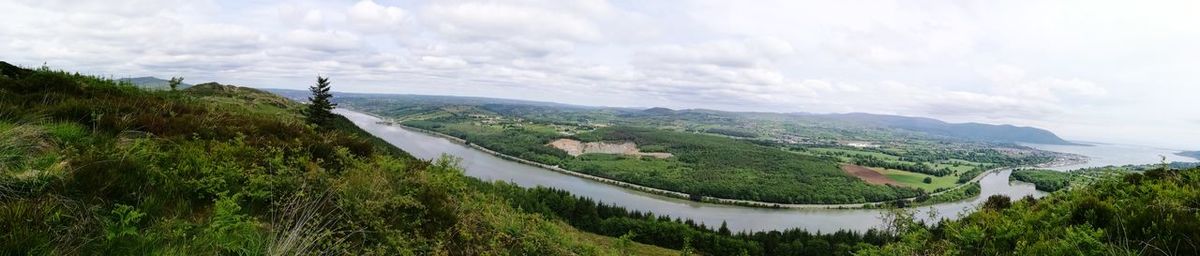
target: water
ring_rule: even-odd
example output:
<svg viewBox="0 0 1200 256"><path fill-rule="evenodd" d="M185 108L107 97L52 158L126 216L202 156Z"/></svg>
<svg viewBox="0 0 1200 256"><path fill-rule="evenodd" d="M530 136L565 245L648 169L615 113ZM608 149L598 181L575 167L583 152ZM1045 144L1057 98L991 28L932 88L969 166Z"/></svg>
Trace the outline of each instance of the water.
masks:
<svg viewBox="0 0 1200 256"><path fill-rule="evenodd" d="M1049 168L1050 169L1063 171L1083 168L1100 167L1113 165L1117 166L1129 164L1159 164L1165 156L1167 161L1194 162L1198 159L1176 155L1180 150L1133 145L1085 142L1091 146L1068 145L1026 144L1022 145L1044 150L1083 155L1089 157L1088 161L1082 163Z"/></svg>
<svg viewBox="0 0 1200 256"><path fill-rule="evenodd" d="M394 126L377 124L378 118L362 113L339 109L334 111L355 122L358 126L419 158L432 159L447 154L459 157L466 175L489 181L499 180L511 182L526 187L544 186L561 189L600 201L621 206L628 209L693 220L715 228L725 221L730 229L753 231L798 228L827 233L843 229L861 231L881 227L881 210L873 209L771 209L702 203L645 193L547 170L502 159L443 138ZM1010 170L991 172L981 180L981 196L958 202L939 204L932 207L941 217L956 218L959 213L971 211L990 195L1005 194L1015 199L1028 195L1041 196L1046 195L1027 183L1008 181ZM917 216L927 216L922 212Z"/></svg>

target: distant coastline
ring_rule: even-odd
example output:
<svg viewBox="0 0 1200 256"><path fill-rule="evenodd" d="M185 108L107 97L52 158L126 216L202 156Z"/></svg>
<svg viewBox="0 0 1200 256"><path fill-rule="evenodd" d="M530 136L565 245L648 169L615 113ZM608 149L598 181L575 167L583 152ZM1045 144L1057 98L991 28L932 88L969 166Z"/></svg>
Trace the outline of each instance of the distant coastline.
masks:
<svg viewBox="0 0 1200 256"><path fill-rule="evenodd" d="M1183 151L1176 153L1176 155L1186 157L1192 158L1196 160L1200 161L1200 151Z"/></svg>

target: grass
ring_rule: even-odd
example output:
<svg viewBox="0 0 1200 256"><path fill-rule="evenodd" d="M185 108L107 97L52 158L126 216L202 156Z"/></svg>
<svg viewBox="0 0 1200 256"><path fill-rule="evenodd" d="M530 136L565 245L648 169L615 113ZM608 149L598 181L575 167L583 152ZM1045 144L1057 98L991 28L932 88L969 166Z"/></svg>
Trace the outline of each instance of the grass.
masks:
<svg viewBox="0 0 1200 256"><path fill-rule="evenodd" d="M958 176L950 175L940 177L931 175L904 171L890 169L876 168L872 168L887 177L900 183L905 186L919 188L927 192L932 192L941 188L949 188L957 185ZM922 181L927 177L932 179L932 182L928 184Z"/></svg>

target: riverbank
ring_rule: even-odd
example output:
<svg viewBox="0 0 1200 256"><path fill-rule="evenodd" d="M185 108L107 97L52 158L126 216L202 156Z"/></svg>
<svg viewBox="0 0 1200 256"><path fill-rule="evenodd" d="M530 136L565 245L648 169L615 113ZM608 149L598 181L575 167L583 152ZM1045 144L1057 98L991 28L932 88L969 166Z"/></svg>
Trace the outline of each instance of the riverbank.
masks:
<svg viewBox="0 0 1200 256"><path fill-rule="evenodd" d="M549 165L504 154L469 142L463 139L438 132L407 126L393 120L368 113L362 113L403 129L442 138L497 157L506 160L593 181L646 193L673 198L696 201L690 194L676 191L650 187L569 170L553 165ZM875 202L854 203L846 204L793 204L722 198L702 196L698 202L727 205L762 208L791 209L870 209L884 207L896 204L900 201L913 202L922 196ZM977 182L987 174L1006 169L1004 168L998 168L979 173L970 181L945 190L925 195L925 197L931 197L960 189L969 184ZM964 197L963 200L973 197Z"/></svg>

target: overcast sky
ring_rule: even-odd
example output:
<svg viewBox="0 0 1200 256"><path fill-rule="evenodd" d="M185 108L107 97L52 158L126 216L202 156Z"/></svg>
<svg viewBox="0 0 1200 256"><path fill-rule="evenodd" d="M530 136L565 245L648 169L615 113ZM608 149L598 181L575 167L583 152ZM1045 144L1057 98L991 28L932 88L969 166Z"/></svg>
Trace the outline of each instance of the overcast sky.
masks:
<svg viewBox="0 0 1200 256"><path fill-rule="evenodd" d="M482 96L610 106L698 108L744 111L797 112L862 112L932 117L955 122L1004 123L1047 128L1068 139L1140 144L1185 149L1200 148L1200 1L781 1L701 0L674 1L540 0L482 1L108 1L0 0L4 13L0 27L0 59L29 67L42 65L115 77L184 76L191 83L213 81L258 87L305 89L318 74L330 76L337 91Z"/></svg>

